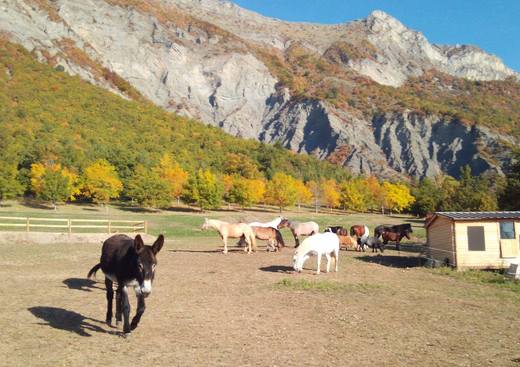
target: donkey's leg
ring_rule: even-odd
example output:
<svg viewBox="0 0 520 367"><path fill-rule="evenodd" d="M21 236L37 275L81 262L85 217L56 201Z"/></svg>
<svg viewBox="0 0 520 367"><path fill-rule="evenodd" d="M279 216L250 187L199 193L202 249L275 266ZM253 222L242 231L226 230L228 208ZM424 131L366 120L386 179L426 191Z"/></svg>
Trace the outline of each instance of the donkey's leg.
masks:
<svg viewBox="0 0 520 367"><path fill-rule="evenodd" d="M114 293L113 288L113 283L109 278L105 277L106 294L107 302L106 323L109 325L111 325L112 318L113 298Z"/></svg>
<svg viewBox="0 0 520 367"><path fill-rule="evenodd" d="M328 253L325 254L327 262L326 267L326 272L327 274L330 270L331 255Z"/></svg>
<svg viewBox="0 0 520 367"><path fill-rule="evenodd" d="M146 307L145 304L145 300L143 295L139 295L141 296L137 296L137 309L136 314L133 318L130 326L131 330L133 330L137 327L144 312Z"/></svg>
<svg viewBox="0 0 520 367"><path fill-rule="evenodd" d="M128 288L125 286L123 286L121 296L122 300L123 318L123 331L126 335L127 334L131 332L129 320L130 310L130 305L128 295Z"/></svg>
<svg viewBox="0 0 520 367"><path fill-rule="evenodd" d="M116 318L116 327L117 325L118 327L122 320L122 286L118 284L118 288L116 290Z"/></svg>

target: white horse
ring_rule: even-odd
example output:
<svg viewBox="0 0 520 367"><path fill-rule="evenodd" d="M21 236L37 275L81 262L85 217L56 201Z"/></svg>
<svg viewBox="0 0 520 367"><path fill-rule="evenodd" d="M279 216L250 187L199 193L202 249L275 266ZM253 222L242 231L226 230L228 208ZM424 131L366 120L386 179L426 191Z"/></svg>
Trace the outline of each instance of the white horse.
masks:
<svg viewBox="0 0 520 367"><path fill-rule="evenodd" d="M318 233L306 238L296 250L293 259L293 267L295 271L300 272L302 271L305 261L312 255L317 255L317 265L316 274L320 274L321 257L325 254L327 261L326 272L329 272L330 268L330 261L333 256L335 260L335 271L338 271L339 247L340 249L339 239L336 234L329 232Z"/></svg>
<svg viewBox="0 0 520 367"><path fill-rule="evenodd" d="M252 251L256 251L256 247L255 234L252 229L248 224L244 223L230 223L222 221L211 219L205 218L205 221L200 229L205 230L212 228L216 229L219 233L224 243L224 248L223 252L225 255L228 251L227 246L227 237L235 238L239 238L243 236L248 246L244 247L244 251L251 253Z"/></svg>
<svg viewBox="0 0 520 367"><path fill-rule="evenodd" d="M277 217L273 220L269 222L255 222L247 223L251 226L260 227L271 227L277 229L277 228L279 224L284 218L282 216L278 216L280 217Z"/></svg>

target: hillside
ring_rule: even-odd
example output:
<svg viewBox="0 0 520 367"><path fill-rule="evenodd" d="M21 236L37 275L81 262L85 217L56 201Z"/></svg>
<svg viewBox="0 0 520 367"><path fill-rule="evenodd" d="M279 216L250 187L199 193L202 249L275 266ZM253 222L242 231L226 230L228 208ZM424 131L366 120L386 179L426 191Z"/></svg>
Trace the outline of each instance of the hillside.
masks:
<svg viewBox="0 0 520 367"><path fill-rule="evenodd" d="M470 165L475 174L501 171L509 162L510 148L520 143L520 85L517 74L497 58L473 46L444 46L431 44L421 33L407 28L396 19L380 11L375 11L365 19L337 25L326 25L286 22L261 16L223 0L96 0L74 1L18 0L0 5L0 29L11 40L31 51L41 60L130 99L146 98L161 107L221 128L232 135L280 144L297 152L304 152L346 167L354 173L373 173L384 177L408 175L419 177L434 176L442 172L457 176L464 165Z"/></svg>
<svg viewBox="0 0 520 367"><path fill-rule="evenodd" d="M147 166L155 165L163 153L168 152L186 169L211 168L217 171L223 171L223 165L231 154L241 154L243 160L250 160L268 179L275 171L283 171L304 179L316 178L320 175L327 177L347 177L347 171L305 155L296 154L278 146L270 146L254 141L233 137L216 128L167 112L149 102L129 86L127 91L136 97L137 101L127 100L96 86L40 63L22 47L0 39L0 152L4 163L16 163L22 170L27 169L35 162L58 161L64 165L79 171L96 159L105 158L115 166L124 180L138 163Z"/></svg>

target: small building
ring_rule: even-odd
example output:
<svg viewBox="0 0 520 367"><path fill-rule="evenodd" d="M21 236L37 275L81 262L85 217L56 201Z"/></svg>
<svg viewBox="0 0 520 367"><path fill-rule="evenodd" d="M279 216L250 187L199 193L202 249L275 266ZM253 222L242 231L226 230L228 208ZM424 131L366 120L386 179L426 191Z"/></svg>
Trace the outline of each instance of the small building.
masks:
<svg viewBox="0 0 520 367"><path fill-rule="evenodd" d="M429 258L460 269L478 268L485 269L508 268L511 261L515 260L520 254L520 211L505 211L503 212L437 212L427 219L425 224L427 235L427 254Z"/></svg>

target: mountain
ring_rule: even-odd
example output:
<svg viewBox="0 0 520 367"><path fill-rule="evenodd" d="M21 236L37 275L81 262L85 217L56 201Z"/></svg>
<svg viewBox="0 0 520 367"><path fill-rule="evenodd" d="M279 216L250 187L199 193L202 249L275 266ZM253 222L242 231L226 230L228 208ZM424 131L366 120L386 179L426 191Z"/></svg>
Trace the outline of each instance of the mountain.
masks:
<svg viewBox="0 0 520 367"><path fill-rule="evenodd" d="M14 0L0 4L0 29L9 40L21 44L41 60L129 99L146 98L162 108L217 126L231 134L270 143L278 142L297 152L305 152L347 167L354 173L374 173L385 177L408 175L419 177L434 176L442 172L457 176L462 166L470 165L475 173L500 172L509 161L509 150L520 143L520 86L518 73L508 68L497 58L473 46L442 46L430 44L421 33L411 30L386 13L376 10L365 19L337 25L325 25L287 22L265 17L222 0L92 0L76 1Z"/></svg>

